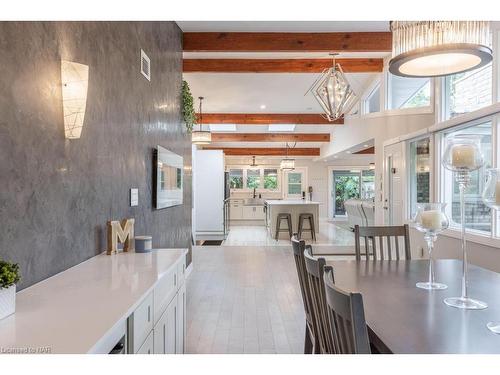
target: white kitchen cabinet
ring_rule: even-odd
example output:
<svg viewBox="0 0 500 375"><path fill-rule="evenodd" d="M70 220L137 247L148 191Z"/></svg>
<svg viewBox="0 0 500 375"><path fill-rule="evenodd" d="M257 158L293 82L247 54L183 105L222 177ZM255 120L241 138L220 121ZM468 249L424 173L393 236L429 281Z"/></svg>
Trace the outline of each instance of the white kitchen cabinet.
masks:
<svg viewBox="0 0 500 375"><path fill-rule="evenodd" d="M184 354L185 350L186 325L186 287L184 283L178 293L177 298L176 333L177 333L176 344L176 354Z"/></svg>
<svg viewBox="0 0 500 375"><path fill-rule="evenodd" d="M245 220L264 220L265 218L264 211L264 207L262 206L252 206L246 205L244 206L243 207L243 215L242 219Z"/></svg>
<svg viewBox="0 0 500 375"><path fill-rule="evenodd" d="M230 202L230 220L242 220L243 218L243 201L237 200L235 200Z"/></svg>
<svg viewBox="0 0 500 375"><path fill-rule="evenodd" d="M176 346L177 336L176 327L178 311L177 310L177 298L174 298L170 303L156 324L153 331L154 341L154 354L176 354Z"/></svg>
<svg viewBox="0 0 500 375"><path fill-rule="evenodd" d="M265 217L264 206L255 206L254 217L255 220L265 220Z"/></svg>
<svg viewBox="0 0 500 375"><path fill-rule="evenodd" d="M150 333L143 344L142 345L138 350L136 354L153 354L154 352L154 347L153 332L150 332Z"/></svg>
<svg viewBox="0 0 500 375"><path fill-rule="evenodd" d="M134 332L128 337L129 352L133 353L137 353L139 349L147 338L153 327L153 293L149 293L147 297L145 298L128 319L129 328L129 332Z"/></svg>

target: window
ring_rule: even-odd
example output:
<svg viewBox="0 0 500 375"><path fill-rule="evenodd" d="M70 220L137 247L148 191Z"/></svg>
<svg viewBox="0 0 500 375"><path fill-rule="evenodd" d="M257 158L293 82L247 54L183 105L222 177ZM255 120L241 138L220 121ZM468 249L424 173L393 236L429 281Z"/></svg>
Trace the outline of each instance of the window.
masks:
<svg viewBox="0 0 500 375"><path fill-rule="evenodd" d="M302 193L302 173L298 172L288 172L287 175L287 194L290 195L301 195Z"/></svg>
<svg viewBox="0 0 500 375"><path fill-rule="evenodd" d="M416 203L430 203L430 175L431 171L430 150L430 138L426 138L412 141L409 146L409 162L410 170L409 174L410 200L410 216L412 219L416 212Z"/></svg>
<svg viewBox="0 0 500 375"><path fill-rule="evenodd" d="M377 84L376 86L371 92L365 100L364 103L365 110L363 111L366 113L371 113L380 112L380 84Z"/></svg>
<svg viewBox="0 0 500 375"><path fill-rule="evenodd" d="M361 187L361 198L364 199L373 199L375 196L375 175L374 170L363 170L362 172Z"/></svg>
<svg viewBox="0 0 500 375"><path fill-rule="evenodd" d="M243 170L241 169L231 169L229 170L230 188L233 189L242 189L243 187Z"/></svg>
<svg viewBox="0 0 500 375"><path fill-rule="evenodd" d="M444 92L445 98L444 102L445 108L445 119L449 119L484 107L492 103L492 62L485 66L475 70L463 73L452 75L445 78L445 87Z"/></svg>
<svg viewBox="0 0 500 375"><path fill-rule="evenodd" d="M273 190L277 190L278 188L278 170L276 169L264 169L264 189Z"/></svg>
<svg viewBox="0 0 500 375"><path fill-rule="evenodd" d="M431 82L430 78L410 78L395 76L388 72L388 82L387 109L399 109L425 107L429 107L431 104Z"/></svg>
<svg viewBox="0 0 500 375"><path fill-rule="evenodd" d="M247 172L247 188L252 189L259 189L260 187L260 180L261 182L260 173L260 169L248 169Z"/></svg>
<svg viewBox="0 0 500 375"><path fill-rule="evenodd" d="M485 161L485 167L471 173L471 181L465 195L465 212L466 228L483 232L491 232L492 224L492 216L491 211L482 201L481 196L485 181L486 175L486 169L491 167L492 163L492 121L483 122L457 130L444 132L442 139L444 148L446 137L453 136L458 134L479 136L481 140L481 148ZM451 227L460 227L460 208L459 187L451 172L443 168L443 177L442 190L445 200L448 204L447 208Z"/></svg>

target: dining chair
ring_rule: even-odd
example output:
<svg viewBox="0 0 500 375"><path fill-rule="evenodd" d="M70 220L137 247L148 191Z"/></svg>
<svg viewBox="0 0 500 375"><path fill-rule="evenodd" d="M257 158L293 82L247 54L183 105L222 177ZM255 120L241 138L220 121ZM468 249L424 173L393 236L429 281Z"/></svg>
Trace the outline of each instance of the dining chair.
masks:
<svg viewBox="0 0 500 375"><path fill-rule="evenodd" d="M299 240L297 233L294 233L291 238L293 253L297 271L304 308L306 320L306 325L304 345L304 354L315 354L319 353L318 336L312 313L312 301L306 271L304 257L304 251L306 247L304 240Z"/></svg>
<svg viewBox="0 0 500 375"><path fill-rule="evenodd" d="M406 224L401 226L373 226L361 227L356 224L354 228L355 240L355 250L356 260L361 260L362 253L361 246L361 238L364 238L364 253L365 259L382 260L386 259L390 260L411 259L409 232L409 226ZM402 237L404 242L403 253L400 250L400 238ZM394 241L394 246L391 245Z"/></svg>
<svg viewBox="0 0 500 375"><path fill-rule="evenodd" d="M323 354L334 354L333 342L333 338L331 334L330 324L328 318L324 284L323 277L325 262L325 258L317 258L313 256L310 248L307 245L304 253L304 257L312 303L312 316L317 329L319 352Z"/></svg>
<svg viewBox="0 0 500 375"><path fill-rule="evenodd" d="M325 265L323 278L325 289L326 301L327 309L333 341L334 352L340 354L369 354L371 353L367 327L364 314L362 294L343 291L334 284L333 268Z"/></svg>

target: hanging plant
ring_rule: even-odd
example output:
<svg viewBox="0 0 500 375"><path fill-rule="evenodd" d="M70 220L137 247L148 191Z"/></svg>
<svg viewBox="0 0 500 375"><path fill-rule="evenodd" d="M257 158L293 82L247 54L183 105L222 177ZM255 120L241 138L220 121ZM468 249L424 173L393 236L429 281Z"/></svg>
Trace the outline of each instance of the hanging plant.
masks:
<svg viewBox="0 0 500 375"><path fill-rule="evenodd" d="M188 133L192 131L194 124L196 124L196 114L194 108L194 101L188 83L183 79L182 90L182 109L183 119L188 130Z"/></svg>

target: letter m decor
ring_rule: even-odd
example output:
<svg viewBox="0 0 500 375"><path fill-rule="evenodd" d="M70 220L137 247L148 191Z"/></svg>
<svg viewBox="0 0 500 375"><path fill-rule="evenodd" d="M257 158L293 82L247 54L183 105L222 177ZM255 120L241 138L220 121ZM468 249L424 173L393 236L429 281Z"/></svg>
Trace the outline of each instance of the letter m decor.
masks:
<svg viewBox="0 0 500 375"><path fill-rule="evenodd" d="M118 243L124 243L123 250L124 252L131 251L135 251L134 238L134 224L135 220L132 218L124 219L120 221L107 221L107 255L117 254L118 250Z"/></svg>

